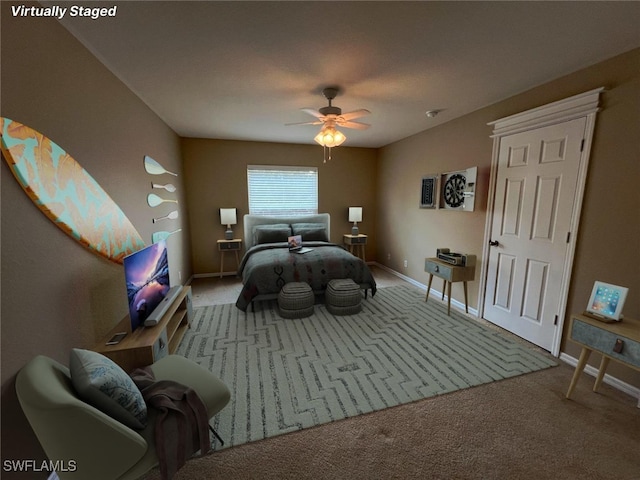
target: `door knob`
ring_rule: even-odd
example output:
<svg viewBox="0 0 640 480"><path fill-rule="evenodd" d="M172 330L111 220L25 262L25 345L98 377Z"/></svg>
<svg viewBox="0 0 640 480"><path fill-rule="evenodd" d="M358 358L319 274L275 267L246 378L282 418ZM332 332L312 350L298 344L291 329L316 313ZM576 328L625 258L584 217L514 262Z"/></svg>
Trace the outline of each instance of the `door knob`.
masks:
<svg viewBox="0 0 640 480"><path fill-rule="evenodd" d="M495 247L499 246L499 242L497 241L491 241L490 239L489 244L491 246L497 246Z"/></svg>

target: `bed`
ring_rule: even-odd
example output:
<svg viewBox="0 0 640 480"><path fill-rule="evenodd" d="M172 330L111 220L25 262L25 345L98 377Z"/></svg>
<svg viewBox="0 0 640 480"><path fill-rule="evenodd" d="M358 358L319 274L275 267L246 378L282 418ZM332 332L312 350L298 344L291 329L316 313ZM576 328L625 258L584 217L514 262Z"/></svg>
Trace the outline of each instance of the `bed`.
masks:
<svg viewBox="0 0 640 480"><path fill-rule="evenodd" d="M236 302L236 307L245 312L253 302L277 298L282 286L290 282L305 282L310 285L315 294L323 294L330 280L350 278L364 290L366 299L369 289L373 297L376 291L376 284L370 270L364 261L350 253L340 245L330 242L330 214L323 214L289 217L272 217L248 214L243 217L246 252L242 259L238 272L242 280L243 287ZM303 247L309 247L313 250L303 254L291 253L288 247L287 238L291 235L302 235Z"/></svg>

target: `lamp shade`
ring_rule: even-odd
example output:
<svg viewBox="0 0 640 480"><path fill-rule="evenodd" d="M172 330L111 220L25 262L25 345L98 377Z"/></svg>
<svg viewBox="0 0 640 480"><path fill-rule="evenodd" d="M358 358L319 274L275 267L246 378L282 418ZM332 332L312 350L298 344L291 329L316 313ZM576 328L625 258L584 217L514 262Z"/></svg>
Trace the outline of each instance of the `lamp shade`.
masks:
<svg viewBox="0 0 640 480"><path fill-rule="evenodd" d="M220 211L221 224L229 226L230 225L234 225L237 223L236 214L236 208L221 208Z"/></svg>
<svg viewBox="0 0 640 480"><path fill-rule="evenodd" d="M349 221L352 222L361 222L362 220L362 207L349 207Z"/></svg>
<svg viewBox="0 0 640 480"><path fill-rule="evenodd" d="M332 126L324 126L314 139L317 143L325 147L330 147L328 148L336 147L342 144L346 139L345 135L334 127Z"/></svg>

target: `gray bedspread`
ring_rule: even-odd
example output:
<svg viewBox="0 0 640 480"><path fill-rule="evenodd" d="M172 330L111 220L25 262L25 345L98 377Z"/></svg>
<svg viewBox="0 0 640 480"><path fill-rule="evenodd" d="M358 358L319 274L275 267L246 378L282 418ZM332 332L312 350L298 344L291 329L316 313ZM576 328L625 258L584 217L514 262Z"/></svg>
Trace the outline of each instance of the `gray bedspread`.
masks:
<svg viewBox="0 0 640 480"><path fill-rule="evenodd" d="M376 283L366 263L337 244L324 242L304 242L304 247L312 247L312 251L303 254L291 253L286 243L272 243L256 245L248 250L242 260L238 273L242 277L243 288L235 305L244 312L256 297L264 295L276 295L285 284L291 282L307 282L317 294L323 292L330 280L350 278L366 290L370 288L373 296L376 291Z"/></svg>

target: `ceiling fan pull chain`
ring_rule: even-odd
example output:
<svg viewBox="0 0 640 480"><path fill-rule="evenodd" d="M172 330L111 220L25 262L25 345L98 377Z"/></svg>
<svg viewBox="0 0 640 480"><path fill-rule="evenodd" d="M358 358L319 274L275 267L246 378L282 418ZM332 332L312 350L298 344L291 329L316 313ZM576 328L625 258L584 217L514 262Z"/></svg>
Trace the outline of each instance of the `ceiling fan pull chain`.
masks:
<svg viewBox="0 0 640 480"><path fill-rule="evenodd" d="M331 160L331 148L333 147L328 147L325 145L323 145L323 163L327 163L327 160ZM327 152L328 150L328 154Z"/></svg>

